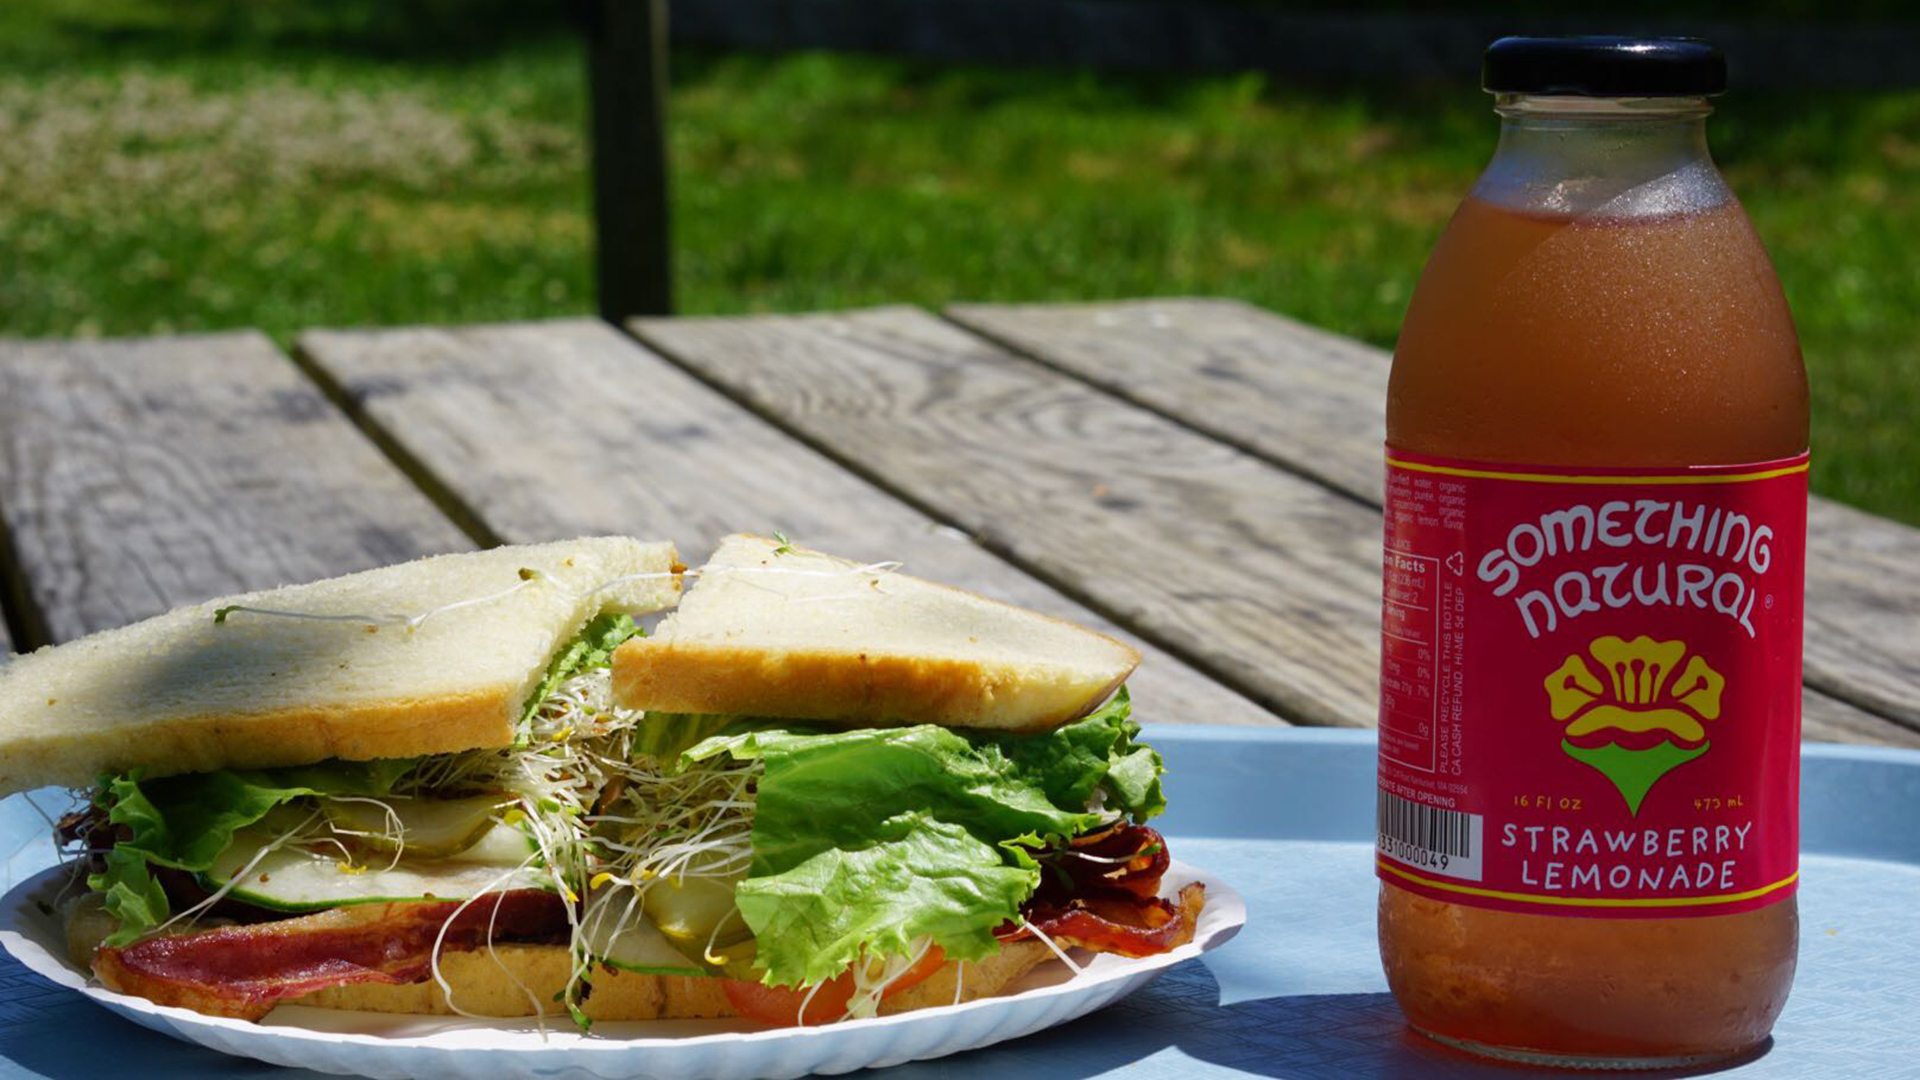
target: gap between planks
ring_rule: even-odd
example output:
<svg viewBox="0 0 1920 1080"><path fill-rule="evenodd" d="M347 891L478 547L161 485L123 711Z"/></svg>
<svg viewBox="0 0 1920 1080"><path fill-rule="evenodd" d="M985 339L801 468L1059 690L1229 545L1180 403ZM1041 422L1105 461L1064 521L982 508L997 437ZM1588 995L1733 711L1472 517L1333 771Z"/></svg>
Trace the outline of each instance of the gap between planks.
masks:
<svg viewBox="0 0 1920 1080"><path fill-rule="evenodd" d="M4 662L18 649L30 649L45 638L44 628L39 625L5 518L5 507L0 505L0 662Z"/></svg>
<svg viewBox="0 0 1920 1080"><path fill-rule="evenodd" d="M350 392L323 364L316 361L307 344L312 336L328 331L305 331L297 338L289 355L293 363L313 382L320 392L352 422L354 426L458 528L481 549L503 546L509 542L488 526L477 511L410 450L387 425L379 422L367 413L361 397Z"/></svg>

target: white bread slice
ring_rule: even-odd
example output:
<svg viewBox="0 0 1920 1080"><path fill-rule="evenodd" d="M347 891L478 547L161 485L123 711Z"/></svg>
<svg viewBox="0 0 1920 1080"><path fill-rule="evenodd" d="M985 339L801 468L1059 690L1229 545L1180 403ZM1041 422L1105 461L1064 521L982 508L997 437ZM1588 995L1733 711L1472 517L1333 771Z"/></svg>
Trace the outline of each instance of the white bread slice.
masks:
<svg viewBox="0 0 1920 1080"><path fill-rule="evenodd" d="M679 607L649 638L630 640L614 654L613 677L616 700L628 707L662 711L813 719L858 726L928 722L1030 733L1049 730L1091 712L1121 684L1139 662L1139 653L1119 641L1069 623L969 593L756 536L727 536Z"/></svg>
<svg viewBox="0 0 1920 1080"><path fill-rule="evenodd" d="M439 968L453 990L453 1002L468 1012L491 1017L533 1016L536 1003L549 1016L566 1017L553 998L566 984L572 961L565 945L499 945L493 949L443 953ZM597 968L583 1010L594 1021L618 1021L728 1017L737 1015L717 978L644 974ZM961 1002L999 995L1040 963L1053 958L1051 951L1035 940L1003 944L996 955L965 965L964 974L956 962L947 962L923 982L882 1001L880 1013L889 1014L954 1004L958 979ZM284 1002L290 1004L387 1013L445 1015L453 1013L437 983L430 981L397 985L364 983L328 988Z"/></svg>
<svg viewBox="0 0 1920 1080"><path fill-rule="evenodd" d="M154 775L243 767L306 764L334 757L359 760L441 753L508 744L526 699L555 652L600 610L645 613L671 607L679 592L672 544L604 537L439 556L322 581L211 601L16 658L0 668L0 794L51 784L86 786L102 771L144 766ZM235 611L216 624L215 611L233 605L324 615L416 616L464 601L479 601L433 615L414 626L302 619ZM631 575L654 575L596 589Z"/></svg>

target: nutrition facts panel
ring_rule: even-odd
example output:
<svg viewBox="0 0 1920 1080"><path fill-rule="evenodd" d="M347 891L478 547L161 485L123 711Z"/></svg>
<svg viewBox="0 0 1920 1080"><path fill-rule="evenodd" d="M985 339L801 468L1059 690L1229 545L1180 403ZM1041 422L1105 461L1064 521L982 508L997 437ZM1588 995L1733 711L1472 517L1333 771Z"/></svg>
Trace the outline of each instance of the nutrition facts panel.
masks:
<svg viewBox="0 0 1920 1080"><path fill-rule="evenodd" d="M1436 743L1439 624L1441 597L1439 558L1387 550L1384 554L1384 586L1380 737L1381 757L1430 773L1437 767Z"/></svg>

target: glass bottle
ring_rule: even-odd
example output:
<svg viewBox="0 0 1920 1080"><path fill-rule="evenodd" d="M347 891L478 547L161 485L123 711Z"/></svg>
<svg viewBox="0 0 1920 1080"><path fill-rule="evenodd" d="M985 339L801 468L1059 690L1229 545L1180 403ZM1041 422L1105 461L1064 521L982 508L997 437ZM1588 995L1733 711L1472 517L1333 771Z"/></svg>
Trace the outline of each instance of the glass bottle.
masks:
<svg viewBox="0 0 1920 1080"><path fill-rule="evenodd" d="M1806 500L1807 383L1791 315L1763 246L1708 154L1704 122L1726 76L1721 54L1700 42L1668 39L1504 39L1490 47L1483 78L1502 121L1497 152L1437 244L1409 307L1394 358L1387 407L1389 469L1382 725L1379 936L1390 987L1415 1029L1460 1048L1533 1063L1666 1068L1732 1056L1763 1042L1785 1002L1795 967L1801 572Z"/></svg>

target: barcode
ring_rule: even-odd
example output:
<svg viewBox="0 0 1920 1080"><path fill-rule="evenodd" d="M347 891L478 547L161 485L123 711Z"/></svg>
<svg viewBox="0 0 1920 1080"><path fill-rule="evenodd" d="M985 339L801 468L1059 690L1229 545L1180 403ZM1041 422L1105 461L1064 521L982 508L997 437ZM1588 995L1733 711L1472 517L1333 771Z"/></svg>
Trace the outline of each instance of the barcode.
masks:
<svg viewBox="0 0 1920 1080"><path fill-rule="evenodd" d="M1380 789L1377 796L1378 849L1383 855L1418 868L1468 880L1481 880L1482 815L1442 809L1409 800Z"/></svg>
<svg viewBox="0 0 1920 1080"><path fill-rule="evenodd" d="M1474 848L1472 833L1473 815L1432 807L1407 800L1381 790L1378 794L1378 820L1381 833L1432 852L1458 857L1471 857Z"/></svg>

